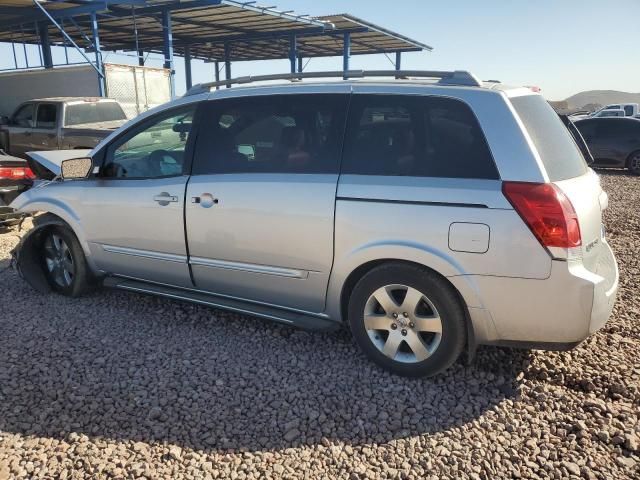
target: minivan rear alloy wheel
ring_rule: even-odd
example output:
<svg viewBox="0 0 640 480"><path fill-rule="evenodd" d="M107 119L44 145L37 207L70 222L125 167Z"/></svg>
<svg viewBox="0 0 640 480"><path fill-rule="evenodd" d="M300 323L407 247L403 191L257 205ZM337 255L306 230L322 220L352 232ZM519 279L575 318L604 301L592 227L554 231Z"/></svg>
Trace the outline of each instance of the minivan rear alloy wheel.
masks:
<svg viewBox="0 0 640 480"><path fill-rule="evenodd" d="M420 376L433 375L447 368L458 358L464 346L465 336L465 321L463 308L453 288L441 277L432 271L408 264L394 263L375 268L365 275L355 286L349 304L349 322L355 339L366 354L380 366L395 373L408 376Z"/></svg>
<svg viewBox="0 0 640 480"><path fill-rule="evenodd" d="M395 361L406 363L417 363L428 358L438 347L441 339L442 323L437 310L431 301L423 293L416 289L405 285L387 285L378 289L369 297L364 310L364 326L372 343L386 356Z"/></svg>

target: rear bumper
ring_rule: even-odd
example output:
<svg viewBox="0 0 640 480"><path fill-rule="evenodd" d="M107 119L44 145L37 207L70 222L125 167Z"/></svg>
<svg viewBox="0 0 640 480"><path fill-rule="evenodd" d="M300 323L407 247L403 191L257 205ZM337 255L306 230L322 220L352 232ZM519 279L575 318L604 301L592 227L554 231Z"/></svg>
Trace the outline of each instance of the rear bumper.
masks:
<svg viewBox="0 0 640 480"><path fill-rule="evenodd" d="M594 298L591 315L589 333L592 334L604 326L611 314L616 300L619 283L619 273L618 266L613 253L608 243L604 242L604 246L606 250L601 256L597 265L596 272L599 278L594 284Z"/></svg>
<svg viewBox="0 0 640 480"><path fill-rule="evenodd" d="M608 244L603 240L602 253L594 272L588 270L579 262L553 261L550 277L543 280L481 276L474 276L473 281L478 289L478 294L483 304L484 315L471 315L477 342L481 344L522 345L539 345L540 349L555 344L559 347L549 349L566 349L576 345L603 326L611 315L618 288L619 274L616 260Z"/></svg>

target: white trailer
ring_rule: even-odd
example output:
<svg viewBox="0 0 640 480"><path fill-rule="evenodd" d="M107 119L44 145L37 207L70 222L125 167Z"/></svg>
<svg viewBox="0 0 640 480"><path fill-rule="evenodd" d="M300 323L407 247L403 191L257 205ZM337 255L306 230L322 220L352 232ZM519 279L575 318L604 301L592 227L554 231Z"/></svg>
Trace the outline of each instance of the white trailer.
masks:
<svg viewBox="0 0 640 480"><path fill-rule="evenodd" d="M38 98L65 97L99 97L99 87L97 71L90 65L60 67L0 73L0 115L10 116L17 106L26 101ZM104 64L106 96L116 100L120 103L128 117L132 118L148 109L171 100L169 69L116 64Z"/></svg>

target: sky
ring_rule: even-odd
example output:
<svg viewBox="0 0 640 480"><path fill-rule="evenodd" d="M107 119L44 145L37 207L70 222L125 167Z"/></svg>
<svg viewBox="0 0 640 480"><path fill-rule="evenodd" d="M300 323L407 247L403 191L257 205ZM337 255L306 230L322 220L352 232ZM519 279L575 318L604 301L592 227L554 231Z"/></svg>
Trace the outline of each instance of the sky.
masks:
<svg viewBox="0 0 640 480"><path fill-rule="evenodd" d="M378 0L270 0L268 5L276 5L279 10L294 10L297 14L324 15L338 13L349 13L432 46L433 52L403 53L402 66L406 69L441 70L468 70L482 79L497 79L509 85L538 85L549 100L561 100L581 91L601 89L640 92L640 57L637 25L640 21L640 0L457 0L453 1L415 0L382 1ZM289 72L288 60L255 62L237 62L232 65L232 76ZM352 56L350 63L352 69L393 69L391 60L383 55ZM337 70L342 69L342 58L311 59L304 71ZM214 75L213 64L192 61L193 84L212 80ZM185 89L183 58L175 57L176 93L181 95ZM12 68L13 58L10 47L0 44L0 68ZM115 63L136 63L134 55L112 54L105 54L105 61ZM31 65L38 62L38 53L34 47L27 51ZM63 49L53 49L54 62L64 62ZM148 65L161 66L163 59L156 55L149 58ZM18 49L18 62L24 66L22 50ZM80 55L72 53L71 58L81 60Z"/></svg>

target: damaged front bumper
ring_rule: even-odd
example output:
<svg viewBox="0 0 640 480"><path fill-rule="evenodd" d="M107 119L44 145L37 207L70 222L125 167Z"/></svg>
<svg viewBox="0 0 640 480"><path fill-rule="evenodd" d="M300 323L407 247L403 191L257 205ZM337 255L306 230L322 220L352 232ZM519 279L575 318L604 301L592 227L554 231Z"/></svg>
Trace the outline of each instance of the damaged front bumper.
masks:
<svg viewBox="0 0 640 480"><path fill-rule="evenodd" d="M12 226L18 224L29 216L15 211L15 210L9 207L4 206L0 206L0 228Z"/></svg>

